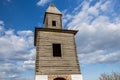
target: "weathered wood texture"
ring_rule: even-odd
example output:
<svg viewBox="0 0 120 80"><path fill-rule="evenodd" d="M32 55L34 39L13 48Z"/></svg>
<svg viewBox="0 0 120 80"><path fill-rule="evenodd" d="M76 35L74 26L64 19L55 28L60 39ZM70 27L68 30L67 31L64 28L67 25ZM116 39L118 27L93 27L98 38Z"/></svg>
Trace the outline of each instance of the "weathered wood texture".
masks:
<svg viewBox="0 0 120 80"><path fill-rule="evenodd" d="M36 58L36 74L40 75L43 74L47 75L52 74L78 74L80 73L78 61L76 51L75 43L74 38L74 34L64 33L53 32L43 31L39 31L37 32L36 41L36 47L37 51ZM53 43L59 43L61 44L62 56L60 57L53 57L52 44Z"/></svg>
<svg viewBox="0 0 120 80"><path fill-rule="evenodd" d="M45 15L46 15L44 24L45 28L49 28L62 29L62 27L61 16L63 15L57 14L46 13ZM56 26L54 26L56 27L52 26L52 22L53 20L56 21Z"/></svg>

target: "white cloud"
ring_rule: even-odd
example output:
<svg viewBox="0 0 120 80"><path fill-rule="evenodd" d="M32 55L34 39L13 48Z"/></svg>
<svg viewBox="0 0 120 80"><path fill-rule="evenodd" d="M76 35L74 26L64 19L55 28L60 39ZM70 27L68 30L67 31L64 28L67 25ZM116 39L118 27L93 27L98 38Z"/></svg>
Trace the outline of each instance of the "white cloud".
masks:
<svg viewBox="0 0 120 80"><path fill-rule="evenodd" d="M39 6L43 6L47 3L52 1L50 0L39 0L39 2L37 2L37 5Z"/></svg>
<svg viewBox="0 0 120 80"><path fill-rule="evenodd" d="M27 69L35 69L35 61L29 60L28 61L24 61L23 67Z"/></svg>
<svg viewBox="0 0 120 80"><path fill-rule="evenodd" d="M116 52L111 53L113 52L106 53L106 51L104 50L97 50L97 51L86 53L84 53L78 54L80 63L84 64L95 63L120 63L119 59L120 57L120 51Z"/></svg>
<svg viewBox="0 0 120 80"><path fill-rule="evenodd" d="M0 56L1 54L0 59L0 72L1 72L0 76L0 80L13 80L11 79L18 80L26 80L27 78L23 76L24 72L29 69L29 70L33 70L34 68L34 63L36 51L33 44L33 32L29 30L23 31L17 31L15 34L14 30L8 30L4 29L4 21L0 21L0 27L1 25L3 29L2 29L1 33L2 33L4 34L0 34ZM32 80L32 77L31 78Z"/></svg>
<svg viewBox="0 0 120 80"><path fill-rule="evenodd" d="M65 24L68 28L69 29L79 30L79 31L75 37L76 37L77 46L77 50L80 62L84 64L91 63L105 63L103 62L112 63L116 63L114 62L120 63L120 59L119 61L120 55L120 49L119 51L120 45L120 41L119 43L120 37L120 25L119 20L120 22L120 17L118 16L111 19L110 13L112 16L113 12L111 13L112 12L108 9L112 9L112 6L109 5L113 2L109 0L104 2L100 1L96 3L97 4L91 6L90 3L91 2L83 1L82 5L77 7L74 9L76 12L70 14L66 13L63 14L66 15L66 16L64 16L63 21L67 24ZM67 16L68 14L70 17L71 18L67 18ZM109 16L105 14L107 13L105 12L109 13ZM80 7L81 7L81 9L77 8ZM66 21L68 21L69 19L69 22L65 22Z"/></svg>
<svg viewBox="0 0 120 80"><path fill-rule="evenodd" d="M3 30L4 22L5 21L0 20L0 32Z"/></svg>
<svg viewBox="0 0 120 80"><path fill-rule="evenodd" d="M97 7L90 7L88 10L88 12L89 14L97 16L99 13L98 14L99 11L95 8Z"/></svg>
<svg viewBox="0 0 120 80"><path fill-rule="evenodd" d="M0 20L0 25L4 25L4 21Z"/></svg>
<svg viewBox="0 0 120 80"><path fill-rule="evenodd" d="M29 30L25 30L27 31L18 31L17 34L21 36L33 36L33 32Z"/></svg>
<svg viewBox="0 0 120 80"><path fill-rule="evenodd" d="M1 63L0 70L1 74L0 75L0 80L9 80L13 79L18 80L15 78L19 78L18 79L22 76L22 74L21 72L23 72L22 68L21 68L18 66L14 64L10 63L3 63L2 65Z"/></svg>
<svg viewBox="0 0 120 80"><path fill-rule="evenodd" d="M108 5L110 8L111 4L111 1L110 0L105 2L104 1L103 5L100 6L100 8L102 11L106 11L108 9Z"/></svg>
<svg viewBox="0 0 120 80"><path fill-rule="evenodd" d="M0 31L4 30L3 29L2 25L1 27L0 25Z"/></svg>
<svg viewBox="0 0 120 80"><path fill-rule="evenodd" d="M25 38L18 36L14 35L12 31L8 31L4 32L6 33L4 36L0 37L0 43L1 47L0 52L3 53L7 53L5 54L15 52L23 51L29 47L28 44L28 43ZM7 49L7 50L6 51L6 49Z"/></svg>

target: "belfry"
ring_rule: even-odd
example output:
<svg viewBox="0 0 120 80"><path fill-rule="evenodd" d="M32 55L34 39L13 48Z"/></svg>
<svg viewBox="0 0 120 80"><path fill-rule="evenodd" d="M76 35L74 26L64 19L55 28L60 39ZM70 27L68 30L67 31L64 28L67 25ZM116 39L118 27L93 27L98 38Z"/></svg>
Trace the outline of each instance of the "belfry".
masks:
<svg viewBox="0 0 120 80"><path fill-rule="evenodd" d="M52 4L51 4L46 11L44 17L44 22L43 20L44 26L44 28L35 28L34 40L34 44L36 47L36 55L35 72L35 80L82 80L82 76L81 74L78 60L77 55L75 41L74 37L77 32L78 31L72 30L68 30L62 29L62 13Z"/></svg>

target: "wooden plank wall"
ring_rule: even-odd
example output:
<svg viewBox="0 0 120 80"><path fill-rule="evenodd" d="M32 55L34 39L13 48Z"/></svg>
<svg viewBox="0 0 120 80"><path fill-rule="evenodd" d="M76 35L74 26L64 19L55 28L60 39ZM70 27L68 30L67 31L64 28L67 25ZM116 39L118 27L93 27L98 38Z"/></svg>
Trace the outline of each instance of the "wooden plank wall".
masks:
<svg viewBox="0 0 120 80"><path fill-rule="evenodd" d="M80 73L78 61L76 51L75 43L74 38L74 34L66 33L51 32L45 31L38 31L37 35L36 46L37 51L36 58L36 74L40 75L43 74L47 75L48 74L78 74ZM60 57L53 57L52 44L53 43L60 43L62 46L62 56Z"/></svg>
<svg viewBox="0 0 120 80"><path fill-rule="evenodd" d="M44 22L45 28L49 28L62 29L62 23L61 18L62 16L58 14L53 14L47 13L45 19L45 24ZM52 22L53 20L56 21L56 26L54 27L52 26Z"/></svg>

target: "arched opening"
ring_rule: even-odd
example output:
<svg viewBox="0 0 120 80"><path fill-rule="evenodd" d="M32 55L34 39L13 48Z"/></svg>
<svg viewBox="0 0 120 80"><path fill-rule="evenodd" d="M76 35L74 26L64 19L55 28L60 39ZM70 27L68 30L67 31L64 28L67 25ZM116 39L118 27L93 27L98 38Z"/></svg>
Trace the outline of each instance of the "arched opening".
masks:
<svg viewBox="0 0 120 80"><path fill-rule="evenodd" d="M56 78L53 80L66 80L66 79L59 77L60 78Z"/></svg>

